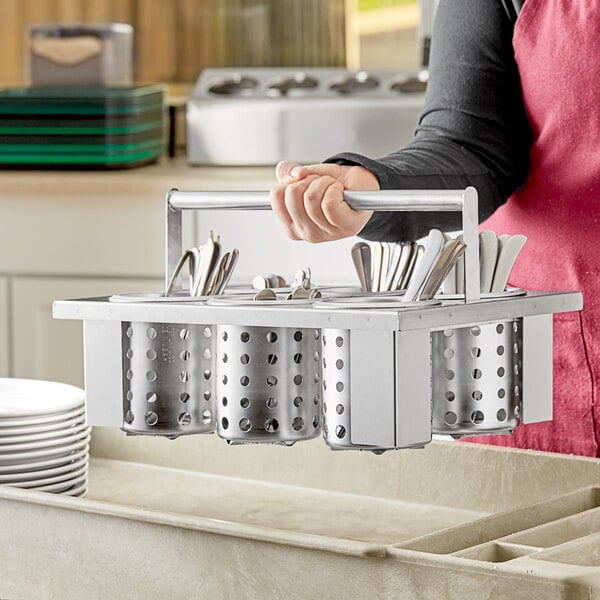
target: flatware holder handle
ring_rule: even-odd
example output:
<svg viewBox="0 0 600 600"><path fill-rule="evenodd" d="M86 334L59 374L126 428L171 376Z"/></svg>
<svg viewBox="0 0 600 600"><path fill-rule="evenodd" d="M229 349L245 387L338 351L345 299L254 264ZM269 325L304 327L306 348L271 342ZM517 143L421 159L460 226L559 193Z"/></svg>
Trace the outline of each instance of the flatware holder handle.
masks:
<svg viewBox="0 0 600 600"><path fill-rule="evenodd" d="M465 259L465 302L472 302L480 300L478 220L478 195L474 187L468 187L463 190L389 190L367 191L344 191L344 199L353 210L361 210L408 212L461 212L463 237L466 246ZM172 188L166 196L166 281L168 283L182 253L182 210L271 210L269 191L181 191Z"/></svg>

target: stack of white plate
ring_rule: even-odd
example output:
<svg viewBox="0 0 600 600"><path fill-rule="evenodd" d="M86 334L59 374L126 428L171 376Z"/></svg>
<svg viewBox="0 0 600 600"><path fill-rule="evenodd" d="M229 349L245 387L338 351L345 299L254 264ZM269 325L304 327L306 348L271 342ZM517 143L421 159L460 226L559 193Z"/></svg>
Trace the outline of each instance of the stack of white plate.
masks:
<svg viewBox="0 0 600 600"><path fill-rule="evenodd" d="M84 393L80 388L61 383L37 380L15 379L0 379L0 484L74 496L83 496L87 489L90 429L86 424L85 414Z"/></svg>

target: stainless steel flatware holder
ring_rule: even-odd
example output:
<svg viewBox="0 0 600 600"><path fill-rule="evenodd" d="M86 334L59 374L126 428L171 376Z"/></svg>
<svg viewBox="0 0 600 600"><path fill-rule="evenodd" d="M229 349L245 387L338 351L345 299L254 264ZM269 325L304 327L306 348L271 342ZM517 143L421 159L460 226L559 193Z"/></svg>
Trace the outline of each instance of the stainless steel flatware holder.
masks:
<svg viewBox="0 0 600 600"><path fill-rule="evenodd" d="M345 199L352 208L388 211L461 211L465 251L465 297L407 306L353 308L326 304L213 303L184 301L144 302L144 296L120 304L105 298L58 301L54 303L54 317L84 321L85 374L89 424L119 427L130 433L170 436L214 431L230 443L276 443L289 445L322 434L332 449L383 450L424 446L435 433L458 436L510 432L520 423L552 420L552 314L582 309L581 293L526 291L520 297L509 293L482 299L479 293L478 202L475 188L462 190L345 192ZM166 199L166 281L170 278L182 252L182 218L185 210L269 210L268 192L191 192L171 190Z"/></svg>

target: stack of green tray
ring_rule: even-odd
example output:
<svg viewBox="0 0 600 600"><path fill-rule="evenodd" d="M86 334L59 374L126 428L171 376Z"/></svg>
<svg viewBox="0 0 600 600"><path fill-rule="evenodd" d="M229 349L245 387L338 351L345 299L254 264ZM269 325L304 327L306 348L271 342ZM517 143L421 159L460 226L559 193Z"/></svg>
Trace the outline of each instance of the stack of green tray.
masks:
<svg viewBox="0 0 600 600"><path fill-rule="evenodd" d="M53 87L10 89L0 90L0 167L119 168L137 166L154 162L165 152L165 95L163 87L154 85L127 87Z"/></svg>

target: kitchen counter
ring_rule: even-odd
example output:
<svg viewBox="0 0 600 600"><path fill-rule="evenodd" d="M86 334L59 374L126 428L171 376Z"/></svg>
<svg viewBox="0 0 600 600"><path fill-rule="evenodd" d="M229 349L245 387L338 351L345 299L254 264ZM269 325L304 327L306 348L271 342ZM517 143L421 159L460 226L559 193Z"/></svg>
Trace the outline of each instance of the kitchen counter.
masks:
<svg viewBox="0 0 600 600"><path fill-rule="evenodd" d="M266 190L275 184L274 167L192 167L187 164L184 156L173 159L163 158L158 163L139 168L112 170L0 170L0 201L4 202L18 195L25 196L64 197L66 193L71 196L86 195L100 196L116 194L126 196L145 194L152 194L162 200L166 191L173 187L184 189L249 189Z"/></svg>

